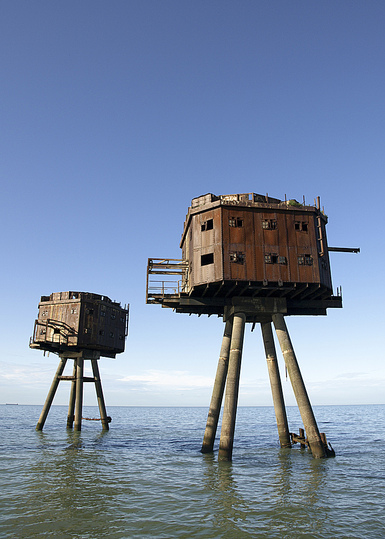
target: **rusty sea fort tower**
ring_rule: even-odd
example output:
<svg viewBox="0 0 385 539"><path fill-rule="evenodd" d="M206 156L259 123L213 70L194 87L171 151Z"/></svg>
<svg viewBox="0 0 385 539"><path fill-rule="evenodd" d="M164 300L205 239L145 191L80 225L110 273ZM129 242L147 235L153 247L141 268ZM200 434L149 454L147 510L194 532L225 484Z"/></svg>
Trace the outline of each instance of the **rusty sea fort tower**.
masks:
<svg viewBox="0 0 385 539"><path fill-rule="evenodd" d="M187 213L180 245L182 252L182 259L148 259L146 302L171 308L179 313L215 315L223 317L225 328L201 452L212 452L224 393L225 393L218 459L231 461L232 457L245 323L260 324L262 333L281 447L291 447L292 443L301 443L301 448L307 445L315 458L323 458L335 454L328 446L325 435L319 431L284 318L293 315L326 315L328 308L342 308L341 290L333 295L329 255L330 251L359 252L359 249L328 247L326 233L327 217L321 209L319 196L313 205L301 204L294 200L281 200L253 193L217 196L210 193L193 199ZM272 324L275 329L306 433L301 428L299 436L292 434L289 430L272 329Z"/></svg>
<svg viewBox="0 0 385 539"><path fill-rule="evenodd" d="M59 384L61 380L71 381L67 427L80 432L82 420L83 388L84 382L94 382L101 421L103 430L108 430L111 418L107 415L98 365L98 361L101 356L114 358L118 354L124 351L128 325L128 306L122 307L119 303L111 301L108 297L90 293L69 291L56 293L40 298L38 317L35 322L33 335L29 347L58 354L60 361L35 430L42 430ZM63 373L68 359L74 360L72 376L64 376ZM84 360L90 360L92 369L92 377L84 376Z"/></svg>

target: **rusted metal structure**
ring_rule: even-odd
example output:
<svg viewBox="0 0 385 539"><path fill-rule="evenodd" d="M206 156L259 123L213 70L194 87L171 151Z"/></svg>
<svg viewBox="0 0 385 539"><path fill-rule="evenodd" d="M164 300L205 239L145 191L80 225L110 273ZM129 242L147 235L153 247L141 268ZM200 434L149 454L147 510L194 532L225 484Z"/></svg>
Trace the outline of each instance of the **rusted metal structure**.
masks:
<svg viewBox="0 0 385 539"><path fill-rule="evenodd" d="M223 317L225 327L218 368L201 452L212 452L224 392L226 388L219 452L219 459L231 460L232 456L244 331L246 323L261 324L281 447L289 447L298 440L308 445L316 459L331 455L324 436L320 435L287 329L284 317L291 315L326 315L328 308L342 308L341 290L333 294L329 255L331 251L358 252L358 249L328 247L326 232L327 217L321 209L319 196L312 206L292 200L281 200L264 195L248 194L219 195L207 194L193 199L187 214L180 244L182 251L182 259L148 259L146 302L171 308L180 313L216 315ZM306 440L289 432L272 330L272 322L276 331L307 435Z"/></svg>
<svg viewBox="0 0 385 539"><path fill-rule="evenodd" d="M64 380L71 381L71 387L67 426L80 432L82 419L83 387L84 382L93 382L95 386L102 426L103 430L108 430L111 418L107 416L97 360L102 356L114 358L124 351L128 325L128 306L122 307L119 303L111 301L108 297L90 293L69 291L65 292L54 293L49 296L42 296L39 305L38 317L35 321L34 331L29 344L31 348L55 353L60 356L60 361L36 428L42 430L60 381ZM64 376L63 373L68 359L73 359L74 363L72 376ZM90 360L93 376L89 377L84 376L84 360Z"/></svg>

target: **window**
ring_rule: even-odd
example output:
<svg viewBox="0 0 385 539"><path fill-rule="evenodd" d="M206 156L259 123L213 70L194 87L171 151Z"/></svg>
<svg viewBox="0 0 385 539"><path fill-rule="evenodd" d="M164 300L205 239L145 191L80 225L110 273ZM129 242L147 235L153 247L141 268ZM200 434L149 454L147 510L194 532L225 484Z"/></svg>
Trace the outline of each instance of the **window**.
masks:
<svg viewBox="0 0 385 539"><path fill-rule="evenodd" d="M105 331L103 330L99 330L99 335L103 336L105 333Z"/></svg>
<svg viewBox="0 0 385 539"><path fill-rule="evenodd" d="M287 260L285 256L280 256L275 253L269 253L264 255L264 260L266 264L276 264L285 265L287 264Z"/></svg>
<svg viewBox="0 0 385 539"><path fill-rule="evenodd" d="M310 254L306 254L304 255L298 256L298 264L301 265L306 265L310 266L313 265L313 258Z"/></svg>
<svg viewBox="0 0 385 539"><path fill-rule="evenodd" d="M214 263L214 257L213 253L207 253L209 254L201 255L201 266L209 265Z"/></svg>
<svg viewBox="0 0 385 539"><path fill-rule="evenodd" d="M212 230L213 228L213 219L208 219L210 220L204 221L201 225L201 231L204 232L202 231Z"/></svg>
<svg viewBox="0 0 385 539"><path fill-rule="evenodd" d="M87 308L86 310L86 314L91 315L95 314L94 313L94 309L92 308Z"/></svg>
<svg viewBox="0 0 385 539"><path fill-rule="evenodd" d="M42 316L47 316L48 314L48 310L44 310L43 312L42 310Z"/></svg>
<svg viewBox="0 0 385 539"><path fill-rule="evenodd" d="M116 319L116 314L115 310L112 310L111 315L110 314L111 319L114 319L112 320Z"/></svg>
<svg viewBox="0 0 385 539"><path fill-rule="evenodd" d="M262 228L266 230L276 230L277 228L277 221L274 219L270 219L268 220L263 220L262 223Z"/></svg>
<svg viewBox="0 0 385 539"><path fill-rule="evenodd" d="M70 312L72 313L70 314L76 314L77 312L77 310L73 308L72 308Z"/></svg>
<svg viewBox="0 0 385 539"><path fill-rule="evenodd" d="M46 328L44 328L40 330L40 335L45 335L46 333Z"/></svg>
<svg viewBox="0 0 385 539"><path fill-rule="evenodd" d="M124 340L124 336L121 334L119 334L119 340Z"/></svg>
<svg viewBox="0 0 385 539"><path fill-rule="evenodd" d="M236 217L238 218L231 217L233 218L229 218L229 226L232 227L243 227L243 219Z"/></svg>
<svg viewBox="0 0 385 539"><path fill-rule="evenodd" d="M110 338L114 337L114 332L111 331L109 334L109 337L112 337Z"/></svg>
<svg viewBox="0 0 385 539"><path fill-rule="evenodd" d="M230 255L230 261L234 263L243 264L244 264L245 258L245 254L242 252L231 252Z"/></svg>
<svg viewBox="0 0 385 539"><path fill-rule="evenodd" d="M84 328L84 332L85 334L89 334L93 331L89 328Z"/></svg>
<svg viewBox="0 0 385 539"><path fill-rule="evenodd" d="M106 313L103 309L100 313L101 317L105 317L106 315Z"/></svg>
<svg viewBox="0 0 385 539"><path fill-rule="evenodd" d="M294 226L295 230L304 232L308 232L308 223L306 222L295 221Z"/></svg>

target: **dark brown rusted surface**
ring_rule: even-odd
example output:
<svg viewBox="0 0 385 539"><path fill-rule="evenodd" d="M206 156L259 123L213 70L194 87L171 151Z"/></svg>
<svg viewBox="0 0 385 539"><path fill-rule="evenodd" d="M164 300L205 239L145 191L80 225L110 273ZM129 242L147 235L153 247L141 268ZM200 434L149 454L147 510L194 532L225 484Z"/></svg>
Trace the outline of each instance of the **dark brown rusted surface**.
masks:
<svg viewBox="0 0 385 539"><path fill-rule="evenodd" d="M223 316L225 309L241 298L251 302L260 298L282 298L285 303L285 314L325 315L327 308L342 307L342 297L333 295L326 231L327 216L320 210L319 199L314 206L301 204L293 200L285 201L254 193L216 196L210 193L193 199L186 218L180 246L182 250L182 259L148 259L146 303L157 303L180 312Z"/></svg>
<svg viewBox="0 0 385 539"><path fill-rule="evenodd" d="M56 353L67 351L89 350L98 351L102 356L113 357L124 351L128 322L128 308L122 308L119 303L111 301L108 297L84 292L59 292L40 298L38 318L35 322L33 336L30 343L30 347L49 351Z"/></svg>

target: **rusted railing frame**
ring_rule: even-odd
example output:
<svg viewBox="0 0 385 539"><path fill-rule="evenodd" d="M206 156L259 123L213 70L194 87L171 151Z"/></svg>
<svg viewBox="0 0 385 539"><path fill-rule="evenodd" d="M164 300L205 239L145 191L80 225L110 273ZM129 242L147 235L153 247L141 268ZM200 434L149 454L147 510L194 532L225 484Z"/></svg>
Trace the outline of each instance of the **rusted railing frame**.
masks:
<svg viewBox="0 0 385 539"><path fill-rule="evenodd" d="M188 262L182 259L164 258L149 258L147 268L146 291L146 304L151 296L164 297L168 295L179 295L183 289L187 280L188 266ZM150 275L173 275L180 276L180 279L173 281L168 280L150 281ZM168 294L167 291L171 289L175 292L172 294ZM154 283L159 283L159 286L154 287ZM158 291L158 294L149 292Z"/></svg>

